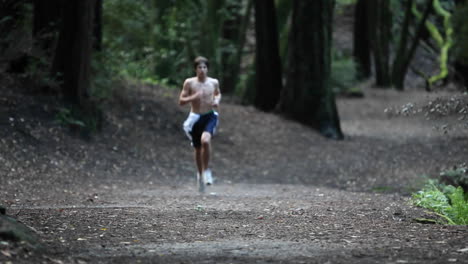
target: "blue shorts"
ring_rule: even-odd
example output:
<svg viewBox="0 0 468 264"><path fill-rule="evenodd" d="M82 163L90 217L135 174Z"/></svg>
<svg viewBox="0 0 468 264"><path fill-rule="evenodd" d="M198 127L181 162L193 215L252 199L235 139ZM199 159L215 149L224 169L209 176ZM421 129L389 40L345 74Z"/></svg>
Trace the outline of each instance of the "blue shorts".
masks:
<svg viewBox="0 0 468 264"><path fill-rule="evenodd" d="M203 114L190 113L183 125L184 130L189 139L192 141L192 146L196 148L201 147L201 137L204 132L208 132L212 135L214 135L218 124L218 113L214 111L210 111L210 112Z"/></svg>

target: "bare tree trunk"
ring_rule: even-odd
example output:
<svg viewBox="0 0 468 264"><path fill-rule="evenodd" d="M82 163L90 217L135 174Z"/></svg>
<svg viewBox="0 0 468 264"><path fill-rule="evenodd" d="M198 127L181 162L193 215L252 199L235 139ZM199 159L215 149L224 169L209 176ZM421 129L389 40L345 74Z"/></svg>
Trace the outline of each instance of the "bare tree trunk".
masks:
<svg viewBox="0 0 468 264"><path fill-rule="evenodd" d="M395 59L395 60L392 66L392 83L394 87L398 90L404 90L404 80L408 70L410 63L419 44L422 35L425 29L425 23L431 11L432 7L432 0L427 0L425 8L424 13L416 28L413 39L408 48L408 42L407 38L409 35L409 28L411 21L411 9L413 4L413 0L407 0L406 3L405 17L402 28L402 32L399 45Z"/></svg>
<svg viewBox="0 0 468 264"><path fill-rule="evenodd" d="M24 73L28 64L28 55L25 49L18 47L18 38L23 35L23 23L27 17L26 0L2 0L0 3L0 61L8 63L7 71L11 73Z"/></svg>
<svg viewBox="0 0 468 264"><path fill-rule="evenodd" d="M62 25L54 61L54 71L59 74L61 80L63 81L62 86L62 92L66 101L81 106L85 106L89 97L90 75L90 70L92 46L92 40L94 16L95 0L71 0L65 5L62 20Z"/></svg>
<svg viewBox="0 0 468 264"><path fill-rule="evenodd" d="M207 8L207 14L205 18L204 17L202 32L199 32L204 35L200 40L200 54L196 55L202 55L206 57L210 60L210 72L215 76L222 79L221 74L222 74L221 63L220 41L222 34L222 26L225 18L219 11L224 5L225 0L206 0ZM221 86L223 85L221 82Z"/></svg>
<svg viewBox="0 0 468 264"><path fill-rule="evenodd" d="M331 63L331 42L333 9L334 1L324 0L305 1L295 0L293 4L292 26L290 34L290 38L287 79L286 86L283 91L279 107L281 111L294 118L319 130L322 135L335 139L342 139L343 135L340 126L338 114L335 102L335 98L330 85Z"/></svg>
<svg viewBox="0 0 468 264"><path fill-rule="evenodd" d="M376 85L379 87L390 87L391 83L389 63L390 51L389 47L391 38L391 12L388 0L370 0L369 3L368 15L369 19L370 31L371 48L373 54L376 78Z"/></svg>
<svg viewBox="0 0 468 264"><path fill-rule="evenodd" d="M256 93L254 103L255 106L262 110L266 111L273 110L278 103L282 87L282 74L278 43L278 37L275 6L273 0L255 0L255 12L256 46Z"/></svg>
<svg viewBox="0 0 468 264"><path fill-rule="evenodd" d="M468 14L468 0L456 0L456 10L455 12L456 20L454 29L456 38L456 45L457 55L454 63L455 73L455 79L458 81L468 90L468 26L465 21L466 17Z"/></svg>
<svg viewBox="0 0 468 264"><path fill-rule="evenodd" d="M357 77L360 80L369 78L371 75L371 50L369 36L368 13L368 8L369 4L368 2L373 0L358 0L358 1L355 7L354 23L353 34L353 55L356 61L358 66Z"/></svg>
<svg viewBox="0 0 468 264"><path fill-rule="evenodd" d="M253 0L247 0L244 7L242 6L244 1L233 3L227 8L231 10L230 14L235 14L231 19L227 19L224 23L223 30L223 38L233 44L233 49L224 52L222 56L223 71L222 76L222 85L223 93L233 93L239 80L240 67L243 51L245 44L247 27L253 5ZM245 9L245 13L241 14L242 8L246 8Z"/></svg>
<svg viewBox="0 0 468 264"><path fill-rule="evenodd" d="M102 47L102 25L103 5L103 0L96 0L95 7L94 22L93 37L94 35L93 42L93 48L98 51L101 51Z"/></svg>

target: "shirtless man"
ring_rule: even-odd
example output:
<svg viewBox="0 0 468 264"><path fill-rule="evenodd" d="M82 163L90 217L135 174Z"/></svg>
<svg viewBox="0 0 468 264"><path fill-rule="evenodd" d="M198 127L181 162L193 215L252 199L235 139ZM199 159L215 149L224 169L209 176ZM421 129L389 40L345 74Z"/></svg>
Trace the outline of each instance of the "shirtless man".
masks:
<svg viewBox="0 0 468 264"><path fill-rule="evenodd" d="M191 141L195 151L195 159L198 171L197 176L197 180L200 192L204 192L205 188L205 184L210 186L213 182L212 175L209 165L211 144L211 139L215 132L218 122L218 115L217 110L221 97L218 80L207 76L209 63L207 59L203 57L197 57L194 61L196 76L186 79L179 97L179 105L191 104L191 111L183 126L185 132Z"/></svg>

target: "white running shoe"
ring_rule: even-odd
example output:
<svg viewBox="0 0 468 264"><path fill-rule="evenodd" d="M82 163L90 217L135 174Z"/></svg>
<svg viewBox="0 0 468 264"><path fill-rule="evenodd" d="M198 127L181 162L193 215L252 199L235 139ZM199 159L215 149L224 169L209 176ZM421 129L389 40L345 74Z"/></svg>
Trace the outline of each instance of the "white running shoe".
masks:
<svg viewBox="0 0 468 264"><path fill-rule="evenodd" d="M200 193L204 193L205 191L205 180L204 178L206 177L200 177L200 175L201 174L197 173L197 181L198 189Z"/></svg>
<svg viewBox="0 0 468 264"><path fill-rule="evenodd" d="M206 185L211 185L213 184L213 180L212 173L210 169L206 169L208 170L205 170L203 174L204 174L204 178Z"/></svg>

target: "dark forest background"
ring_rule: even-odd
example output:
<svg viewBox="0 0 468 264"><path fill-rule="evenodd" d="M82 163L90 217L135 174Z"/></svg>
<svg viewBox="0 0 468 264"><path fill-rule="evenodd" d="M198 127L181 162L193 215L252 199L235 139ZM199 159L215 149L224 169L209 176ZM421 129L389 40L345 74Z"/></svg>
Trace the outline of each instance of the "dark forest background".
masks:
<svg viewBox="0 0 468 264"><path fill-rule="evenodd" d="M231 94L244 104L250 104L264 111L276 111L316 128L325 136L337 139L343 138L335 102L335 96L365 96L356 84L365 80L372 80L378 88L406 90L407 75L418 76L427 91L438 89L449 83L456 83L461 91L466 91L468 75L468 0L318 0L314 1L266 0L195 0L0 0L0 74L26 80L28 92L56 96L64 105L69 122L85 129L98 130L102 122L102 102L112 97L116 90L130 82L162 85L178 89L184 78L193 75L192 61L195 56L202 55L210 59L210 75L219 79L224 94ZM332 40L334 31L333 17L351 11L354 17L352 50L337 49ZM423 57L427 67L422 67L414 56Z"/></svg>

